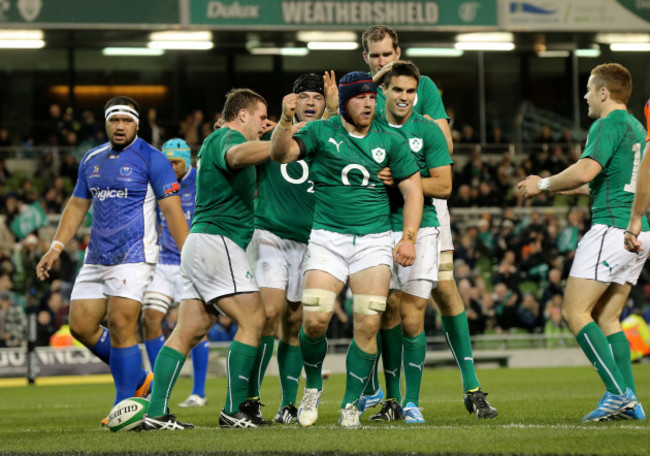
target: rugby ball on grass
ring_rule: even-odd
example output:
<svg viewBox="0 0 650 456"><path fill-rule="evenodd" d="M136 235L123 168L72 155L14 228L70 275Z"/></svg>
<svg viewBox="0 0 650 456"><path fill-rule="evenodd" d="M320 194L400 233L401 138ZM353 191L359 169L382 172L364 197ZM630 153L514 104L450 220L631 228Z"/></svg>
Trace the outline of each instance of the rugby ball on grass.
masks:
<svg viewBox="0 0 650 456"><path fill-rule="evenodd" d="M149 403L148 399L138 397L134 397L123 400L114 406L110 412L108 418L108 427L113 432L132 430L141 424L148 407Z"/></svg>

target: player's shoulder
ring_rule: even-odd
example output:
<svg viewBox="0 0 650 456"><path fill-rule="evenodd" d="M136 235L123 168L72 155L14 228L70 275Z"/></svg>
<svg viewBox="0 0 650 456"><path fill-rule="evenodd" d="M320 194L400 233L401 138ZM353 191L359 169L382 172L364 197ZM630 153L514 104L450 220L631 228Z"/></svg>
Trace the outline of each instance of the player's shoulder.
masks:
<svg viewBox="0 0 650 456"><path fill-rule="evenodd" d="M424 90L433 89L437 90L437 87L434 81L429 77L425 75L420 75L420 80L418 86L419 89Z"/></svg>
<svg viewBox="0 0 650 456"><path fill-rule="evenodd" d="M403 135L395 128L391 127L388 123L385 118L375 118L372 122L370 130L371 134L382 137L388 141L396 141L400 143L405 143L405 139Z"/></svg>
<svg viewBox="0 0 650 456"><path fill-rule="evenodd" d="M81 162L82 166L86 164L94 158L100 156L111 149L110 141L105 143L100 145L93 148L86 152L82 158Z"/></svg>

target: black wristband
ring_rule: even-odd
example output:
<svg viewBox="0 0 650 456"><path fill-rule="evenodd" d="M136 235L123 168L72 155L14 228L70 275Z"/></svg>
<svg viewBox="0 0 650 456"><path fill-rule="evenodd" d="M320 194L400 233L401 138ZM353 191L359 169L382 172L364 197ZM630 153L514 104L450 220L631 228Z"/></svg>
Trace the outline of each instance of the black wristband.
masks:
<svg viewBox="0 0 650 456"><path fill-rule="evenodd" d="M636 238L638 237L638 234L636 234L628 230L624 230L624 234L630 234Z"/></svg>

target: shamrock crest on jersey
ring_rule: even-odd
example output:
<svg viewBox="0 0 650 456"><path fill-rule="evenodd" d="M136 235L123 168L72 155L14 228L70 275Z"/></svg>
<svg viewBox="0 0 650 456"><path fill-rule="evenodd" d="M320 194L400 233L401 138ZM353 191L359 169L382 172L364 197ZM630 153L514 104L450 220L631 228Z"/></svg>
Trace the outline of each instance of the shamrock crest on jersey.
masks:
<svg viewBox="0 0 650 456"><path fill-rule="evenodd" d="M409 139L409 145L412 151L417 153L421 150L423 146L423 142L421 138L414 137Z"/></svg>
<svg viewBox="0 0 650 456"><path fill-rule="evenodd" d="M372 150L372 155L375 160L379 163L383 162L386 156L386 152L385 149L381 148L376 148Z"/></svg>

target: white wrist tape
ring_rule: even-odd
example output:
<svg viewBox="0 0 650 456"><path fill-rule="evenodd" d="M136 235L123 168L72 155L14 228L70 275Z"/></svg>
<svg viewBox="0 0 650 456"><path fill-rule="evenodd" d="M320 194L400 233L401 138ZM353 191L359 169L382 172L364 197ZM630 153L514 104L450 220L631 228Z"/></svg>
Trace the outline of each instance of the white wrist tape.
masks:
<svg viewBox="0 0 650 456"><path fill-rule="evenodd" d="M538 189L543 192L550 192L550 176L546 178L540 179L538 183Z"/></svg>
<svg viewBox="0 0 650 456"><path fill-rule="evenodd" d="M65 244L60 241L56 240L53 240L50 246L50 250L55 250L61 253L65 247ZM58 246L61 248L56 248L56 246Z"/></svg>

